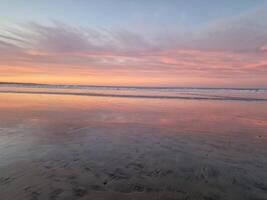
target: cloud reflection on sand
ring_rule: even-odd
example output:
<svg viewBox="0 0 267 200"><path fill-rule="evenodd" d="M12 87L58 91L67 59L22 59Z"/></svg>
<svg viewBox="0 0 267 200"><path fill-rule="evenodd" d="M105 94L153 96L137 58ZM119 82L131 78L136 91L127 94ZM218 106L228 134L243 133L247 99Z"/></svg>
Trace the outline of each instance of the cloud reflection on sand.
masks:
<svg viewBox="0 0 267 200"><path fill-rule="evenodd" d="M267 104L263 102L178 100L158 99L144 99L49 95L45 94L0 94L1 101L0 106L0 142L0 197L4 199L27 199L31 198L46 199L82 198L105 199L164 199L168 198L211 199L241 199L264 198L266 194L267 177L265 166L267 165L266 152L267 134L266 130Z"/></svg>

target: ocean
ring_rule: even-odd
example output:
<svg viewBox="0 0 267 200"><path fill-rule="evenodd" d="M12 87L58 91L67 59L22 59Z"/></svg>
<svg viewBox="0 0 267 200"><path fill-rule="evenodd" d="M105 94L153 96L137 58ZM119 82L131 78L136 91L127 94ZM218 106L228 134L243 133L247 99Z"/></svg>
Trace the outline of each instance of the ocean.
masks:
<svg viewBox="0 0 267 200"><path fill-rule="evenodd" d="M148 199L228 199L242 200L267 199L267 90L263 88L204 88L92 86L51 85L33 84L2 84L0 90L0 199L24 200L33 199L45 200L50 199Z"/></svg>

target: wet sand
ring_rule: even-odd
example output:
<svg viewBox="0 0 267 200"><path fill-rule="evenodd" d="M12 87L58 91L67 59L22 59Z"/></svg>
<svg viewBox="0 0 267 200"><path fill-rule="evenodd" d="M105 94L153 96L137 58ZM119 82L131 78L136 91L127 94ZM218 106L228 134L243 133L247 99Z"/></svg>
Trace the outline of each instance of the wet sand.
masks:
<svg viewBox="0 0 267 200"><path fill-rule="evenodd" d="M222 199L236 199L263 200L267 198L267 104L260 102L223 102L180 100L122 99L118 98L59 96L54 95L6 94L1 94L0 111L0 200L36 200L111 199L137 199L143 200L152 199L173 200L184 199L188 200L193 199L213 200Z"/></svg>

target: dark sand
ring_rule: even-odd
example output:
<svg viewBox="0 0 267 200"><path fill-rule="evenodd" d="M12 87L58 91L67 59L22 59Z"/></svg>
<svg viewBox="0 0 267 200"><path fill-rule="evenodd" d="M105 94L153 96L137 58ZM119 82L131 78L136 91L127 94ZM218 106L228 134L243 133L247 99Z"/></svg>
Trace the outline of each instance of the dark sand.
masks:
<svg viewBox="0 0 267 200"><path fill-rule="evenodd" d="M157 200L191 200L195 199L212 200L232 199L237 200L262 200L267 199L267 103L225 102L161 100L112 99L96 97L64 97L40 95L24 95L23 97L10 94L1 95L0 113L1 117L0 128L0 200L63 200L88 199L97 200L102 199L119 200L124 199Z"/></svg>

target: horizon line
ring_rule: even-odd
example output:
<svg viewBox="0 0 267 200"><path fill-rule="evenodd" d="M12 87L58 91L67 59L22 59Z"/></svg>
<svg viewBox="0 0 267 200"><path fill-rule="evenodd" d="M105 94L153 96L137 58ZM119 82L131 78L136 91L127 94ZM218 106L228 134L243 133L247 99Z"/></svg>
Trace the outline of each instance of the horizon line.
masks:
<svg viewBox="0 0 267 200"><path fill-rule="evenodd" d="M149 89L222 89L241 90L267 90L267 87L211 87L187 86L137 86L117 85L105 85L79 84L60 84L46 83L42 83L22 82L1 82L0 80L0 86L5 85L16 85L35 86L57 86L80 87L96 87L101 88L105 87L110 88L130 88Z"/></svg>

